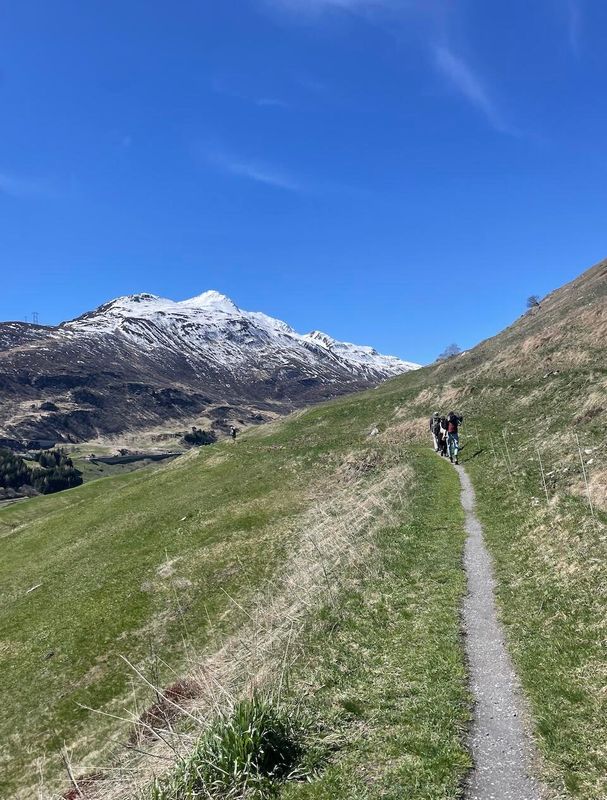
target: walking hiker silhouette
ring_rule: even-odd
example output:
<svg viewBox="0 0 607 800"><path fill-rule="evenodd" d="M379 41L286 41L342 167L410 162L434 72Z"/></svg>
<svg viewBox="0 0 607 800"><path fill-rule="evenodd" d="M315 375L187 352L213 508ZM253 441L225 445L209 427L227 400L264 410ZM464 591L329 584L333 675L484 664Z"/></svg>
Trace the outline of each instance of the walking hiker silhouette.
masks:
<svg viewBox="0 0 607 800"><path fill-rule="evenodd" d="M448 442L447 438L448 436L447 429L448 425L446 417L441 417L439 423L439 433L438 437L439 445L439 453L441 457L448 457Z"/></svg>
<svg viewBox="0 0 607 800"><path fill-rule="evenodd" d="M439 452L439 444L440 422L440 415L437 410L432 416L429 421L429 428L433 438L433 443L435 452Z"/></svg>
<svg viewBox="0 0 607 800"><path fill-rule="evenodd" d="M452 410L447 416L447 445L450 461L453 463L458 464L459 442L459 426L463 421L463 416L457 415Z"/></svg>

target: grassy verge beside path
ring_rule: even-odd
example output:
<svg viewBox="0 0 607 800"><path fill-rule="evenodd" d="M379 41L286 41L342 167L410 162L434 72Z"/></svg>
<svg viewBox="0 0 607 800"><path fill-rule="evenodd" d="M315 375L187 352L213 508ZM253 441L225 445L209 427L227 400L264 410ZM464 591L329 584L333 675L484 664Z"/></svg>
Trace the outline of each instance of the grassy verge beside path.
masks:
<svg viewBox="0 0 607 800"><path fill-rule="evenodd" d="M466 725L469 717L469 702L459 628L459 614L465 582L461 561L465 537L457 474L425 447L407 450L416 477L409 493L410 502L400 522L377 533L375 558L363 575L350 574L336 602L325 606L312 622L302 658L294 677L294 688L305 693L312 708L327 727L341 732L343 744L318 780L309 784L292 784L283 794L289 800L369 800L373 798L419 800L444 800L459 797L464 774L470 763L464 746Z"/></svg>
<svg viewBox="0 0 607 800"><path fill-rule="evenodd" d="M510 647L524 688L530 702L539 746L543 754L547 780L559 797L572 797L581 800L604 800L607 794L607 664L605 656L607 639L606 600L604 578L605 528L593 526L587 505L582 498L563 497L544 503L539 470L515 470L514 487L505 479L497 481L480 458L468 466L476 489L479 515L484 526L487 543L495 562L499 602L507 629ZM517 457L516 442L511 442L513 457Z"/></svg>
<svg viewBox="0 0 607 800"><path fill-rule="evenodd" d="M492 359L481 359L481 349L472 352L466 368L466 357L400 378L406 429L419 440L427 441L427 414L433 409L454 409L464 414L462 463L473 481L477 499L477 510L495 566L497 600L506 630L508 646L530 707L531 724L542 759L541 776L557 799L605 800L607 793L607 600L605 577L607 549L607 512L604 416L605 378L603 340L593 339L588 366L568 365L560 352L558 371L535 370L521 345L521 356L505 369L497 339L486 344ZM594 518L588 502L587 486L592 491Z"/></svg>

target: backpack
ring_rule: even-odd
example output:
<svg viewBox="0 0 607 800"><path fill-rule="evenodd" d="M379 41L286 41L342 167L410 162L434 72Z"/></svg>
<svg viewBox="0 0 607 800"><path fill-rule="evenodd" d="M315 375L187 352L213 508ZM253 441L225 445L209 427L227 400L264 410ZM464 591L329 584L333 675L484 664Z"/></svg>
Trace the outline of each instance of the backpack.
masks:
<svg viewBox="0 0 607 800"><path fill-rule="evenodd" d="M458 431L458 427L463 421L463 417L459 416L455 414L451 414L447 417L447 421L449 425L454 427L456 433Z"/></svg>

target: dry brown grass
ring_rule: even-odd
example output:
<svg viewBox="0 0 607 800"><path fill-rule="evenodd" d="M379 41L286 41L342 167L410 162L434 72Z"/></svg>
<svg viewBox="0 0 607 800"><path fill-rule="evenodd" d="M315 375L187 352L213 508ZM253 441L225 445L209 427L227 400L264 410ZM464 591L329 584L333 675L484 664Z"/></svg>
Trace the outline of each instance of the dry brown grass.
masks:
<svg viewBox="0 0 607 800"><path fill-rule="evenodd" d="M607 468L598 468L588 474L588 488L584 481L578 482L571 487L571 492L576 495L583 497L587 499L589 495L594 508L603 511L607 511Z"/></svg>
<svg viewBox="0 0 607 800"><path fill-rule="evenodd" d="M378 437L383 444L394 445L400 443L408 443L421 441L425 439L431 442L429 430L429 421L424 417L419 417L414 419L404 420L398 422L382 433Z"/></svg>

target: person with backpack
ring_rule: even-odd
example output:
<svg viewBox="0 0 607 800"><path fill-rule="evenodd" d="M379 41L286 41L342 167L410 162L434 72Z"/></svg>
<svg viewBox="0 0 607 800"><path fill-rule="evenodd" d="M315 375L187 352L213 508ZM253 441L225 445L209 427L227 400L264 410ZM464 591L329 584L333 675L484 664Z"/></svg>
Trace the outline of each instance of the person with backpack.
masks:
<svg viewBox="0 0 607 800"><path fill-rule="evenodd" d="M439 421L439 433L438 437L439 447L439 453L441 457L448 457L448 430L447 432L448 425L446 417L441 417Z"/></svg>
<svg viewBox="0 0 607 800"><path fill-rule="evenodd" d="M450 460L453 463L458 464L459 440L459 426L463 421L463 416L457 415L452 410L447 416L447 447Z"/></svg>
<svg viewBox="0 0 607 800"><path fill-rule="evenodd" d="M440 421L440 414L436 410L430 419L429 424L429 428L433 438L433 443L435 452L439 452L439 443Z"/></svg>
<svg viewBox="0 0 607 800"><path fill-rule="evenodd" d="M237 431L236 427L232 425L231 427L230 425L230 435L232 439L232 440L236 440L237 432Z"/></svg>

